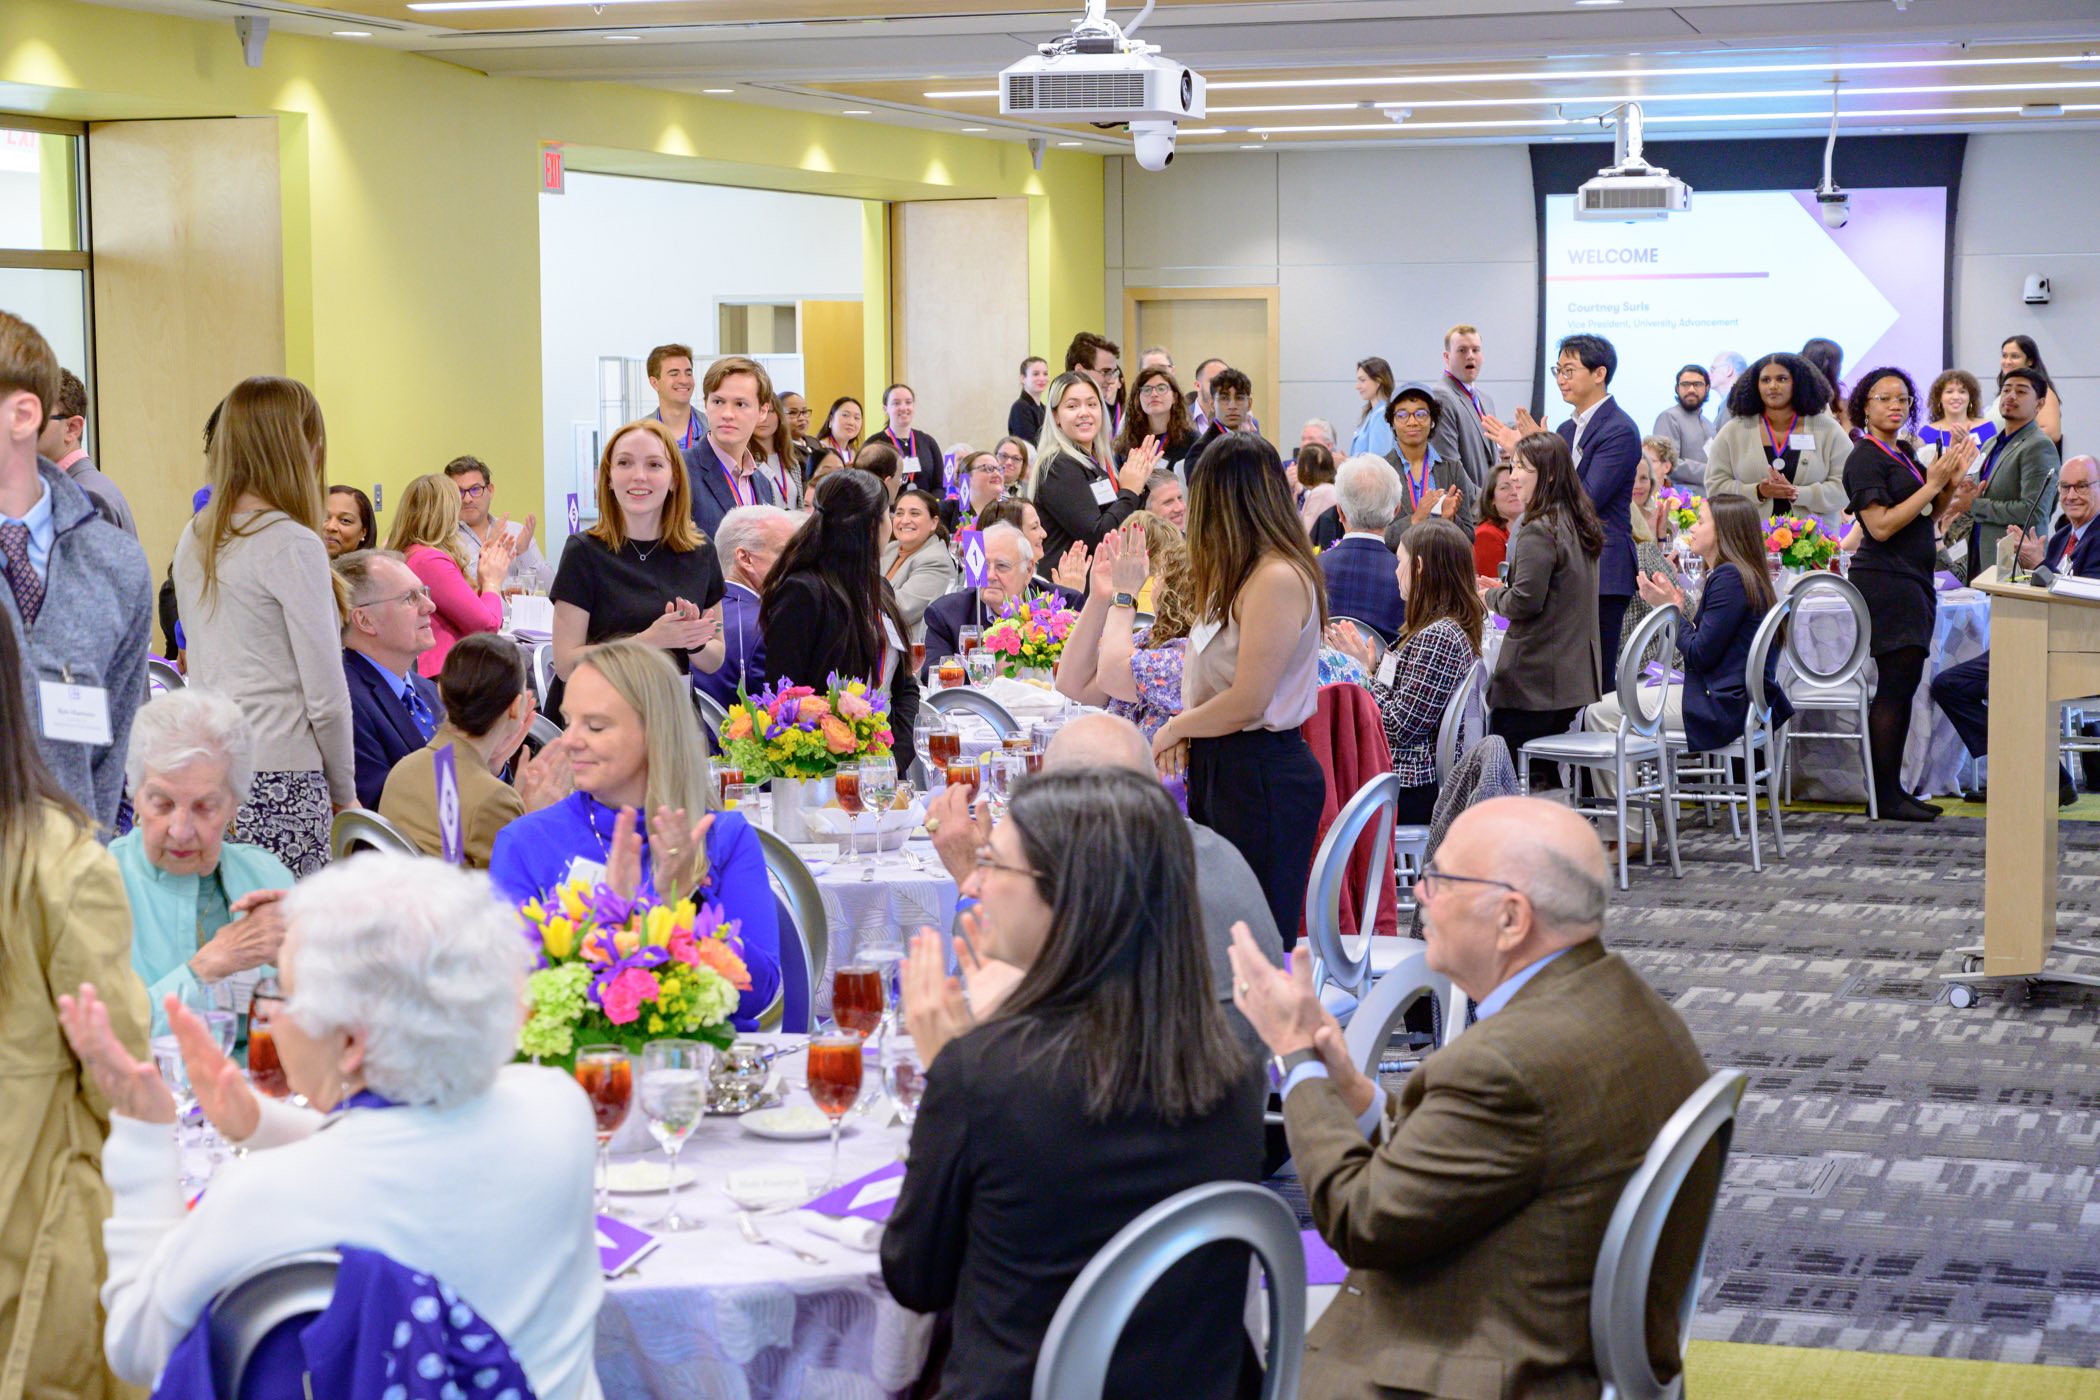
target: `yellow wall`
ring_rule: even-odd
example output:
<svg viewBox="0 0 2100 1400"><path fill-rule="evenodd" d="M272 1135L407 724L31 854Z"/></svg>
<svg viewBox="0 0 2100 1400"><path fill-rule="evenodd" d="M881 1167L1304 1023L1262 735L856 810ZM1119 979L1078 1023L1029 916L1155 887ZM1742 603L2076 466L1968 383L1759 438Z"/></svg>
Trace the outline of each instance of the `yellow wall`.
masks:
<svg viewBox="0 0 2100 1400"><path fill-rule="evenodd" d="M1105 295L1101 159L1053 150L1036 173L1023 146L617 85L492 78L450 65L345 41L270 35L261 69L244 68L232 26L61 0L0 2L0 108L73 119L275 114L281 117L287 367L311 380L328 416L332 475L389 484L389 501L409 478L464 450L507 464L506 497L521 511L542 499L537 209L540 142L570 143L573 168L619 169L628 155L659 173L877 198L1028 196L1031 220L1031 339L1044 354L1099 318ZM878 390L888 369L886 272L867 286L867 376ZM200 469L180 460L107 464L114 473ZM194 425L169 425L168 442L193 441Z"/></svg>

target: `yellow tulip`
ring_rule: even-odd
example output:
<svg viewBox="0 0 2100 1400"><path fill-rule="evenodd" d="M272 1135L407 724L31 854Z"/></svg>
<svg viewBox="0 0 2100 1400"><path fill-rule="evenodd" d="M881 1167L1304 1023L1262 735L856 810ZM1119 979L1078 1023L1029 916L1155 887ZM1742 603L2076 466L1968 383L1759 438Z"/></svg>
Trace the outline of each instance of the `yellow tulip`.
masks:
<svg viewBox="0 0 2100 1400"><path fill-rule="evenodd" d="M660 905L649 911L645 921L645 936L647 944L652 947L668 947L673 923L670 910Z"/></svg>
<svg viewBox="0 0 2100 1400"><path fill-rule="evenodd" d="M577 932L575 924L566 918L558 917L546 921L542 931L543 946L549 957L558 960L572 956L576 949Z"/></svg>
<svg viewBox="0 0 2100 1400"><path fill-rule="evenodd" d="M557 892L563 912L569 919L580 921L587 915L587 907L580 892L580 882L563 885Z"/></svg>

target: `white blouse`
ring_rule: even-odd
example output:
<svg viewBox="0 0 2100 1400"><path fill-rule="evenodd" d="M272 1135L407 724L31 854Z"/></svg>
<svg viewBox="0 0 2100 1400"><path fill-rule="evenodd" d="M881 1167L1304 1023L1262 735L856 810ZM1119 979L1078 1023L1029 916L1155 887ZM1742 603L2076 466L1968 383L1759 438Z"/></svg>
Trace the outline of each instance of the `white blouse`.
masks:
<svg viewBox="0 0 2100 1400"><path fill-rule="evenodd" d="M587 1098L573 1079L552 1069L512 1064L501 1070L488 1093L449 1109L420 1106L350 1110L332 1118L264 1100L262 1124L244 1144L250 1155L224 1163L193 1211L184 1208L174 1127L113 1115L102 1167L115 1201L104 1231L109 1277L103 1289L109 1362L122 1379L149 1385L222 1287L259 1264L287 1254L348 1244L371 1249L450 1285L505 1339L542 1400L597 1400L602 1395L593 1366L595 1323L603 1293L593 1209L594 1122Z"/></svg>

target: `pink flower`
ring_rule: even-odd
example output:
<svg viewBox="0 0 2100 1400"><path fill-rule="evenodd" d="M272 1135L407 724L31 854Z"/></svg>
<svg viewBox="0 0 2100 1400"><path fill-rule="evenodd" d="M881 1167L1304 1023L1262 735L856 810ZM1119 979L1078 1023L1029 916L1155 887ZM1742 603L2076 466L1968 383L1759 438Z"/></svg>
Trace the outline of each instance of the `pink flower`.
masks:
<svg viewBox="0 0 2100 1400"><path fill-rule="evenodd" d="M616 1025L627 1025L637 1019L641 1003L659 997L661 988L654 974L644 969L630 967L620 972L610 980L602 990L602 1004L608 1019Z"/></svg>
<svg viewBox="0 0 2100 1400"><path fill-rule="evenodd" d="M865 697L848 692L839 695L838 710L840 716L848 720L859 720L872 714L872 706Z"/></svg>
<svg viewBox="0 0 2100 1400"><path fill-rule="evenodd" d="M690 928L681 926L673 929L667 948L672 959L694 967L699 961L695 936Z"/></svg>

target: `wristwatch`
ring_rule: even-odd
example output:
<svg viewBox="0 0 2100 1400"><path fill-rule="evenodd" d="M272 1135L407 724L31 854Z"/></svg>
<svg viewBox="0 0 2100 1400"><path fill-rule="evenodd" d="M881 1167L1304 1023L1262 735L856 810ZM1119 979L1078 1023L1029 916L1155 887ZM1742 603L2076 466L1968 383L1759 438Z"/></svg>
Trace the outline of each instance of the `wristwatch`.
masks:
<svg viewBox="0 0 2100 1400"><path fill-rule="evenodd" d="M1290 1074L1300 1065L1318 1059L1318 1052L1311 1048L1303 1048L1284 1054L1275 1056L1273 1061L1280 1082L1287 1082Z"/></svg>
<svg viewBox="0 0 2100 1400"><path fill-rule="evenodd" d="M1127 592L1117 592L1114 596L1111 606L1136 609L1136 601L1135 596Z"/></svg>

